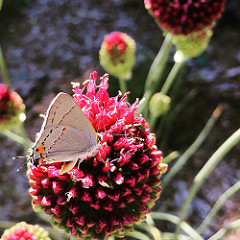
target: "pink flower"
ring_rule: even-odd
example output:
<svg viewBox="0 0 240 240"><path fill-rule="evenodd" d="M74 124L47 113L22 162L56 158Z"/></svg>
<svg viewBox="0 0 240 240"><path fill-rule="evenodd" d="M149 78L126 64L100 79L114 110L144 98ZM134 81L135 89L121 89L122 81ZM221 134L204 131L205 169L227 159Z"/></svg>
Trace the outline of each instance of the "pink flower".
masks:
<svg viewBox="0 0 240 240"><path fill-rule="evenodd" d="M159 196L161 191L160 184L160 178L162 170L166 171L166 166L160 165L162 153L157 148L154 144L154 134L151 134L148 125L143 117L137 116L136 109L138 105L138 100L131 105L127 100L127 93L123 96L109 97L108 91L108 76L107 74L100 78L100 85L96 84L97 76L96 71L90 75L90 80L84 85L82 89L76 86L74 90L74 98L92 124L96 131L102 135L102 139L96 155L81 162L80 167L75 167L70 171L62 175L59 174L62 163L47 164L36 167L31 164L28 171L31 187L29 191L33 198L33 205L37 208L41 209L53 217L54 225L58 225L73 236L84 239L104 239L108 236L116 235L123 236L125 231L132 228L132 224L140 221L146 218L146 214L150 212L150 208Z"/></svg>
<svg viewBox="0 0 240 240"><path fill-rule="evenodd" d="M186 35L203 29L212 27L215 21L220 18L223 11L226 0L207 0L171 0L173 1L165 0L144 0L145 6L154 17L161 28L167 31L171 31L175 35Z"/></svg>
<svg viewBox="0 0 240 240"><path fill-rule="evenodd" d="M109 53L110 55L117 56L122 54L126 51L127 45L126 38L126 34L125 34L121 32L113 32L110 34L105 36L104 41L106 45L106 49Z"/></svg>

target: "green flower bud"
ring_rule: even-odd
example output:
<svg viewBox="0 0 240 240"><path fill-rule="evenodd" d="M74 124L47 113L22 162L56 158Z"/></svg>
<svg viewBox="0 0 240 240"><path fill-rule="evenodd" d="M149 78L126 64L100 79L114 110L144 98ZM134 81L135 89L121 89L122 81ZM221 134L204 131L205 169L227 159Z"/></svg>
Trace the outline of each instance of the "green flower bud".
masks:
<svg viewBox="0 0 240 240"><path fill-rule="evenodd" d="M156 93L152 96L152 97L149 104L149 107L151 114L157 117L158 117L163 114L168 110L170 106L171 98L164 94L160 92Z"/></svg>
<svg viewBox="0 0 240 240"><path fill-rule="evenodd" d="M105 36L104 40L101 47L99 54L100 59L100 63L105 70L110 74L118 78L124 79L126 80L130 78L131 76L131 71L134 65L135 61L135 42L131 37L124 33L120 32L113 32L110 34Z"/></svg>
<svg viewBox="0 0 240 240"><path fill-rule="evenodd" d="M192 33L186 36L182 35L174 35L172 41L175 46L176 46L177 50L181 51L184 56L188 58L193 58L198 56L205 50L208 45L210 39L212 35L212 30L210 29L205 29L207 28L204 29L197 32Z"/></svg>

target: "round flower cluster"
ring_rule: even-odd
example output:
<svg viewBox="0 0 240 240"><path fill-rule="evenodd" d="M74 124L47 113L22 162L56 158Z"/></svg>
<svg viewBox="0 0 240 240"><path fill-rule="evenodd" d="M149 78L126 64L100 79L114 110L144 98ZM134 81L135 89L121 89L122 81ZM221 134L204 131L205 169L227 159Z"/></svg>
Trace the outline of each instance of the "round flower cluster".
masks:
<svg viewBox="0 0 240 240"><path fill-rule="evenodd" d="M145 6L149 11L155 18L157 22L163 30L170 31L175 35L187 35L200 30L204 28L210 28L214 25L214 21L221 17L224 7L226 0L207 0L209 1L203 0L144 0Z"/></svg>
<svg viewBox="0 0 240 240"><path fill-rule="evenodd" d="M21 222L4 231L3 236L2 234L1 240L44 240L51 240L48 236L48 232L46 231L41 227L37 225L31 225L24 222Z"/></svg>
<svg viewBox="0 0 240 240"><path fill-rule="evenodd" d="M120 78L128 79L131 75L131 71L135 62L135 42L131 37L124 33L120 32L113 32L108 35L106 35L102 44L100 51L100 63L104 69L112 75L117 77Z"/></svg>
<svg viewBox="0 0 240 240"><path fill-rule="evenodd" d="M132 225L145 219L154 203L159 197L161 191L160 184L160 177L167 169L167 165L160 163L163 155L154 144L155 136L151 133L148 125L143 117L137 116L136 109L138 105L138 100L131 105L127 100L127 93L123 96L109 97L108 92L108 74L104 75L100 80L100 85L96 84L97 76L95 71L90 76L89 80L85 82L81 90L76 83L74 87L74 98L92 124L95 129L102 137L96 156L90 157L81 162L79 168L75 166L72 170L61 175L59 173L63 163L43 164L36 167L30 163L28 173L31 188L29 191L33 198L33 205L36 210L42 210L53 217L53 224L63 229L75 237L83 239L105 239L110 236L124 236L124 232L132 230Z"/></svg>
<svg viewBox="0 0 240 240"><path fill-rule="evenodd" d="M19 95L15 92L11 90L9 90L5 84L0 84L0 130L5 130L10 129L15 127L25 120L25 116L24 112L25 106L23 103L23 101Z"/></svg>

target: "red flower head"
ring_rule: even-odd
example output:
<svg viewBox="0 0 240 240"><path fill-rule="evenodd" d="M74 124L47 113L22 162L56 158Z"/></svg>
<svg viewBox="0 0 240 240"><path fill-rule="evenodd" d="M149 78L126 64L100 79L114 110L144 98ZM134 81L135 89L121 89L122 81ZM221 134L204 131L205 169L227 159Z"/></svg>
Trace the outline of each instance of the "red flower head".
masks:
<svg viewBox="0 0 240 240"><path fill-rule="evenodd" d="M4 130L13 128L20 124L21 122L25 120L25 116L24 111L25 107L21 98L16 92L9 90L5 84L0 84L0 130Z"/></svg>
<svg viewBox="0 0 240 240"><path fill-rule="evenodd" d="M125 231L131 230L132 224L143 220L158 197L161 191L159 179L162 173L166 171L166 166L159 165L163 155L154 144L155 140L154 135L150 133L150 129L144 118L136 115L137 101L131 105L127 100L127 93L123 96L109 97L108 90L108 75L104 75L101 79L100 85L96 84L97 73L95 72L90 75L90 80L85 83L82 89L74 85L74 96L75 100L92 124L94 128L102 137L96 156L86 158L80 163L79 168L75 166L72 170L61 175L59 173L63 163L44 164L37 167L31 164L28 172L31 187L29 191L33 198L33 205L53 217L54 224L64 229L73 236L83 239L105 239L109 236L123 236Z"/></svg>
<svg viewBox="0 0 240 240"><path fill-rule="evenodd" d="M21 222L4 231L3 236L2 234L1 240L51 240L48 236L48 232L46 231L41 227L37 225L31 225L24 222Z"/></svg>
<svg viewBox="0 0 240 240"><path fill-rule="evenodd" d="M194 32L207 28L212 27L215 21L220 18L223 11L226 0L171 0L144 0L145 6L154 17L161 28L167 31L171 31L174 35L187 35Z"/></svg>
<svg viewBox="0 0 240 240"><path fill-rule="evenodd" d="M113 32L110 34L105 36L104 41L106 45L106 49L109 53L110 55L117 56L122 54L126 51L127 45L126 38L126 34L125 34L121 32Z"/></svg>
<svg viewBox="0 0 240 240"><path fill-rule="evenodd" d="M120 76L120 78L124 77L124 79L129 79L131 74L131 71L135 62L135 41L131 37L124 33L120 32L113 32L108 35L106 35L102 44L100 51L100 62L102 66L106 71L115 76L119 78Z"/></svg>

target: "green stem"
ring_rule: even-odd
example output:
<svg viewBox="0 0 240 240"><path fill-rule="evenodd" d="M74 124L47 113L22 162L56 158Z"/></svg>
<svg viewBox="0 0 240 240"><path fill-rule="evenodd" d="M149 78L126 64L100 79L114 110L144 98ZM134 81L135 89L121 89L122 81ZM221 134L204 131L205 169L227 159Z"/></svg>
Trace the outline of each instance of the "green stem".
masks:
<svg viewBox="0 0 240 240"><path fill-rule="evenodd" d="M240 228L240 219L237 220L229 224L228 226L221 229L215 234L207 240L222 240L224 236L225 236L229 234L234 230Z"/></svg>
<svg viewBox="0 0 240 240"><path fill-rule="evenodd" d="M179 153L176 151L174 151L172 152L165 157L163 158L162 163L164 163L168 164L175 159L179 157Z"/></svg>
<svg viewBox="0 0 240 240"><path fill-rule="evenodd" d="M17 143L22 145L24 148L25 154L28 154L28 149L32 147L33 144L27 137L22 123L17 129L18 131L15 130L15 132L8 130L1 131L0 133L13 141Z"/></svg>
<svg viewBox="0 0 240 240"><path fill-rule="evenodd" d="M179 217L180 218L176 228L175 235L175 239L178 239L179 234L180 236L182 222L183 222L187 214L188 209L191 202L195 196L202 184L216 166L223 158L240 140L240 129L239 129L231 135L218 149L210 158L197 175L194 180L194 182L184 203L180 212Z"/></svg>
<svg viewBox="0 0 240 240"><path fill-rule="evenodd" d="M154 114L151 114L150 112L149 122L149 126L151 130L151 132L154 132L154 128L156 124L156 122L158 118L158 116Z"/></svg>
<svg viewBox="0 0 240 240"><path fill-rule="evenodd" d="M143 240L151 240L148 236L140 232L135 230L134 232L124 234L127 236L132 237L136 239Z"/></svg>
<svg viewBox="0 0 240 240"><path fill-rule="evenodd" d="M167 93L175 79L178 73L184 65L185 63L185 61L180 61L182 62L175 62L175 63L165 82L160 92L161 92L166 95L167 95Z"/></svg>
<svg viewBox="0 0 240 240"><path fill-rule="evenodd" d="M33 142L27 137L26 132L24 126L24 124L22 123L19 128L19 132L20 136L24 138L24 142L23 145L25 153L26 154L28 154L29 149L33 146Z"/></svg>
<svg viewBox="0 0 240 240"><path fill-rule="evenodd" d="M4 59L1 47L0 45L0 70L2 74L2 77L5 83L9 89L12 89L11 83L9 78L8 75L5 62Z"/></svg>
<svg viewBox="0 0 240 240"><path fill-rule="evenodd" d="M144 92L145 92L143 98L144 96L145 100L139 107L138 110L139 113L144 113L146 116L149 102L151 97L156 90L160 80L165 68L172 46L172 34L168 33L160 49L151 66L146 80Z"/></svg>
<svg viewBox="0 0 240 240"><path fill-rule="evenodd" d="M226 191L222 195L217 201L209 213L205 218L205 219L196 231L200 234L204 232L208 226L209 224L216 215L219 210L227 200L229 198L235 193L240 190L240 181L239 181L230 188Z"/></svg>
<svg viewBox="0 0 240 240"><path fill-rule="evenodd" d="M154 219L161 220L163 220L171 222L175 224L178 224L179 220L180 221L179 217L176 216L171 214L158 212L152 212L151 215ZM189 235L192 239L197 240L203 240L203 238L189 225L185 222L183 222L181 226L181 229ZM175 238L173 239L175 240Z"/></svg>
<svg viewBox="0 0 240 240"><path fill-rule="evenodd" d="M176 105L171 112L169 111L164 115L158 128L157 129L157 136L161 136L160 146L163 152L166 148L169 136L170 136L171 131L173 124L174 121L179 113L183 110L196 94L196 90L192 90Z"/></svg>
<svg viewBox="0 0 240 240"><path fill-rule="evenodd" d="M24 145L25 139L17 134L9 130L3 130L5 131L1 131L1 135L2 134L10 139L15 142L19 144Z"/></svg>
<svg viewBox="0 0 240 240"><path fill-rule="evenodd" d="M124 94L127 92L126 80L123 78L118 78L119 82L120 89L123 95Z"/></svg>
<svg viewBox="0 0 240 240"><path fill-rule="evenodd" d="M197 150L201 145L204 141L213 127L216 121L219 117L221 113L222 112L221 107L217 107L201 132L197 138L193 143L184 153L178 160L171 169L166 175L162 182L161 186L163 190L167 185L188 160Z"/></svg>

